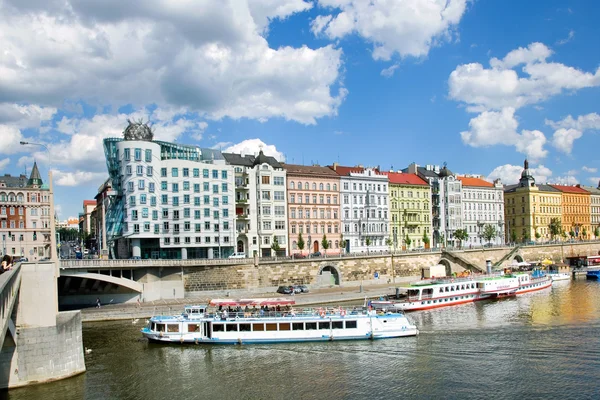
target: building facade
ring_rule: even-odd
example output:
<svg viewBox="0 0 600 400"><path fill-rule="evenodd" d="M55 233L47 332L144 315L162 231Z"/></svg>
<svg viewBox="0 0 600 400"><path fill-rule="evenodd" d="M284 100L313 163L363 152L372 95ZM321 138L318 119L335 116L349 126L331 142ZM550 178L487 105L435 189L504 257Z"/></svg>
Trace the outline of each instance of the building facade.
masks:
<svg viewBox="0 0 600 400"><path fill-rule="evenodd" d="M286 179L286 172L282 165L274 158L266 155L261 150L257 156L225 153L224 156L228 163L232 165L235 172L235 208L237 237L236 241L237 251L245 253L249 256L258 255L262 257L268 257L288 254L288 237Z"/></svg>
<svg viewBox="0 0 600 400"><path fill-rule="evenodd" d="M80 232L89 234L93 235L96 229L92 215L96 207L96 200L83 200L83 211L81 215L80 213L79 230Z"/></svg>
<svg viewBox="0 0 600 400"><path fill-rule="evenodd" d="M113 256L119 258L153 258L174 259L226 257L233 253L235 236L234 192L234 175L232 167L227 164L219 151L172 143L153 141L150 128L140 123L131 123L125 131L125 139L108 138L104 141L106 160L115 198L110 203L106 219L108 242L113 244ZM127 135L132 131L143 132L139 135Z"/></svg>
<svg viewBox="0 0 600 400"><path fill-rule="evenodd" d="M375 168L365 168L361 166L353 167L346 167L333 164L330 168L340 176L341 218L343 229L343 239L346 245L346 251L353 253L367 253L371 251L385 251L390 249L386 243L390 236L389 217L389 206L388 177Z"/></svg>
<svg viewBox="0 0 600 400"><path fill-rule="evenodd" d="M560 191L562 196L562 209L563 213L562 220L562 228L570 238L579 239L589 239L593 233L591 230L591 200L590 193L579 185L574 186L558 185L550 185L554 188Z"/></svg>
<svg viewBox="0 0 600 400"><path fill-rule="evenodd" d="M505 223L504 216L504 187L499 179L491 183L479 177L463 176L458 177L462 184L463 227L469 235L467 241L463 244L471 246L479 246L489 243L499 245L504 243L504 227ZM483 235L487 225L491 225L497 234L491 240L487 240Z"/></svg>
<svg viewBox="0 0 600 400"><path fill-rule="evenodd" d="M291 248L291 254L307 254L317 252L324 254L338 254L343 250L340 245L342 239L340 213L340 176L330 168L316 165L310 166L283 164L287 174L288 221L289 241ZM298 244L300 237L305 244L301 250ZM323 245L325 239L327 243L327 250Z"/></svg>
<svg viewBox="0 0 600 400"><path fill-rule="evenodd" d="M34 164L29 179L24 174L14 178L8 174L0 177L0 221L1 249L2 255L8 254L17 257L24 257L32 261L51 257L50 194L48 187L43 184L36 162Z"/></svg>
<svg viewBox="0 0 600 400"><path fill-rule="evenodd" d="M596 239L600 238L600 181L597 187L585 186L581 186L590 193L590 216L591 232L592 238Z"/></svg>
<svg viewBox="0 0 600 400"><path fill-rule="evenodd" d="M390 171L387 175L389 180L391 242L391 246L394 250L398 249L429 248L431 243L431 189L427 182L415 174Z"/></svg>

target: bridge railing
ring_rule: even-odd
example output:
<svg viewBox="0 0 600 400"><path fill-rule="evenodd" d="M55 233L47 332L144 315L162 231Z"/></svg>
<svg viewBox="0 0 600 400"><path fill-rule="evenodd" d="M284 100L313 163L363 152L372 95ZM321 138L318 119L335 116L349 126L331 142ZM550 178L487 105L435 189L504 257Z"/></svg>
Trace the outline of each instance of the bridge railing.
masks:
<svg viewBox="0 0 600 400"><path fill-rule="evenodd" d="M20 286L21 280L21 265L17 264L14 268L0 275L0 318L1 322L0 343L0 350L3 345L9 322L15 303Z"/></svg>

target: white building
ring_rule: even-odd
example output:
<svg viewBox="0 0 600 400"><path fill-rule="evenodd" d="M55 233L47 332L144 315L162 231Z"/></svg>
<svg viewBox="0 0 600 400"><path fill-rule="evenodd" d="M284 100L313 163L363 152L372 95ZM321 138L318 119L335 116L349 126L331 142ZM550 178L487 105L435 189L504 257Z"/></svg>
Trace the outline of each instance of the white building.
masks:
<svg viewBox="0 0 600 400"><path fill-rule="evenodd" d="M504 243L504 193L503 186L500 180L498 179L491 183L478 177L470 176L459 176L458 178L462 183L463 226L469 236L467 241L462 245L478 246L490 243L499 245ZM497 236L488 242L483 235L487 225L491 225L497 231Z"/></svg>
<svg viewBox="0 0 600 400"><path fill-rule="evenodd" d="M421 178L429 182L431 187L432 199L432 213L433 247L439 247L447 245L458 246L459 241L453 238L454 232L459 229L463 229L462 216L462 184L449 169L445 166L440 170L439 166L431 165L420 167L414 163L407 167L403 172L414 173L418 174Z"/></svg>
<svg viewBox="0 0 600 400"><path fill-rule="evenodd" d="M286 181L286 171L276 159L265 155L261 150L258 156L224 153L223 156L234 169L235 173L235 193L236 235L236 251L245 253L249 256L269 257L275 255L274 246L275 240L279 248L279 255L288 255L288 231Z"/></svg>
<svg viewBox="0 0 600 400"><path fill-rule="evenodd" d="M366 253L372 251L382 251L389 250L386 241L390 236L389 217L389 206L388 177L375 168L365 168L361 166L353 167L338 166L336 162L331 167L340 177L341 217L343 239L346 243L346 251L353 253Z"/></svg>
<svg viewBox="0 0 600 400"><path fill-rule="evenodd" d="M131 257L174 259L226 257L233 253L235 236L234 179L233 167L227 164L219 151L172 143L153 141L150 128L140 123L130 123L125 132L125 139L106 138L104 143L109 173L116 196L107 211L107 242L112 244L112 256L118 258Z"/></svg>

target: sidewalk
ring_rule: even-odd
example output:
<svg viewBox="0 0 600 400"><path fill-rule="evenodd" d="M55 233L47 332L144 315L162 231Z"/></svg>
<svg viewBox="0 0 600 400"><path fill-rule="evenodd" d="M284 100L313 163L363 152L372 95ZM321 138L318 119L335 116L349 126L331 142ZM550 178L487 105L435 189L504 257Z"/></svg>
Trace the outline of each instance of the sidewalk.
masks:
<svg viewBox="0 0 600 400"><path fill-rule="evenodd" d="M308 293L292 295L282 295L278 293L258 293L246 290L229 290L231 299L250 298L275 298L282 297L295 299L297 305L307 306L311 305L352 301L359 301L393 293L397 286L404 284L404 282L396 282L396 286L390 283L365 285L361 288L353 286L347 287L315 288ZM82 321L87 322L131 319L133 323L143 323L136 320L141 318L145 319L155 315L173 315L180 314L183 310L184 305L193 304L206 304L215 297L198 296L198 297L170 300L162 300L138 304L112 304L103 306L99 308L86 308L81 310Z"/></svg>

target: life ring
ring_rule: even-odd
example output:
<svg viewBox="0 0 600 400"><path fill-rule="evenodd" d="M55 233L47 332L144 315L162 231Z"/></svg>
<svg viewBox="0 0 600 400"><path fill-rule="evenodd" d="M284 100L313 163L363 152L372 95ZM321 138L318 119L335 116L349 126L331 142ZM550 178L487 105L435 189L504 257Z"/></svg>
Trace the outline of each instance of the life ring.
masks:
<svg viewBox="0 0 600 400"><path fill-rule="evenodd" d="M340 311L340 314L343 318L346 314L346 310L343 309Z"/></svg>
<svg viewBox="0 0 600 400"><path fill-rule="evenodd" d="M325 318L325 312L321 310L319 314L321 318Z"/></svg>

